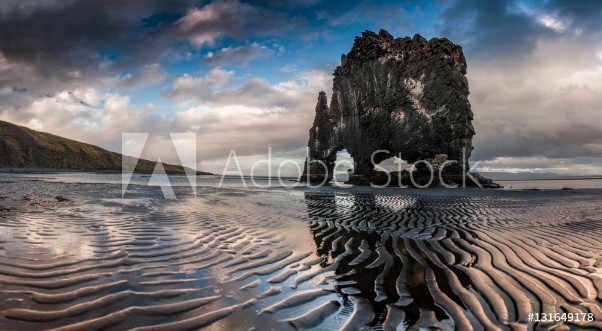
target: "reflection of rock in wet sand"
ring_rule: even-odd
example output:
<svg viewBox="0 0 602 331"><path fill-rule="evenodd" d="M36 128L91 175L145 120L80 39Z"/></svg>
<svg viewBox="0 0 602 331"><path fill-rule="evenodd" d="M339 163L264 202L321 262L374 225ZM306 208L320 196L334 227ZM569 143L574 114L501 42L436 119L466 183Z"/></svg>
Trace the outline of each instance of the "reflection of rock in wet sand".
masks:
<svg viewBox="0 0 602 331"><path fill-rule="evenodd" d="M80 185L23 181L0 184L1 207L11 206L0 214L0 329L121 330L259 329L359 329L367 325L386 329L430 327L445 329L526 329L552 325L527 323L528 312L592 312L597 323L566 325L602 327L602 251L598 191L553 192L467 191L386 191L382 194L338 191L308 192L278 190L202 189L199 197L172 202L161 200L159 188L134 188L127 199L119 200L121 185L90 184ZM47 201L43 208L21 198L29 193L37 201ZM61 202L54 198L60 195L70 200Z"/></svg>
<svg viewBox="0 0 602 331"><path fill-rule="evenodd" d="M339 276L337 289L363 303L361 314L372 325L384 324L385 329L406 326L467 330L483 328L493 330L536 326L527 320L529 312L564 313L593 313L597 322L572 324L600 328L602 315L602 220L592 207L600 201L598 197L574 197L568 201L566 196L557 193L544 199L544 195L505 192L491 196L415 195L403 196L391 195L316 193L306 194L313 233L319 253L330 257L324 268L334 268ZM552 327L554 323L538 323Z"/></svg>

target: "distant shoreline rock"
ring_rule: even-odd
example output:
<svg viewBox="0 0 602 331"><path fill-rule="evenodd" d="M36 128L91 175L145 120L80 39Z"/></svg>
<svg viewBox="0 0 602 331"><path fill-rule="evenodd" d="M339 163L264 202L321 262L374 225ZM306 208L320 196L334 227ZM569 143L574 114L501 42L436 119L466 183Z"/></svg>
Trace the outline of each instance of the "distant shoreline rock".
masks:
<svg viewBox="0 0 602 331"><path fill-rule="evenodd" d="M468 82L465 76L467 66L461 47L444 38L434 38L428 41L419 35L396 39L383 29L378 34L367 30L356 38L350 53L341 55L341 64L334 70L333 93L329 105L325 92L319 92L313 125L309 132L309 159L306 163L302 179L318 182L329 181L333 176L337 152L346 149L353 159L354 169L348 183L368 185L373 179L382 177L386 173L375 170L375 165L395 155L409 163L424 161L440 167L445 184L462 184L457 180L469 171L468 159L472 150L472 138L475 133L472 123L473 115L468 98L469 93ZM417 178L428 176L426 165L422 162L414 174ZM492 188L500 186L479 175L479 182ZM436 168L431 186L441 185ZM402 173L396 175L405 178L407 174Z"/></svg>

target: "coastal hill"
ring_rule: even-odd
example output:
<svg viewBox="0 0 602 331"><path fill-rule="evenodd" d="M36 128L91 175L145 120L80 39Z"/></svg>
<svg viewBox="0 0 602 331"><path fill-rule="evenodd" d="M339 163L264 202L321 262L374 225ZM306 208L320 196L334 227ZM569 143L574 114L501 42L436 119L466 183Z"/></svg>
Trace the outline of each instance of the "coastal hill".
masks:
<svg viewBox="0 0 602 331"><path fill-rule="evenodd" d="M48 169L61 169L79 171L122 171L122 158L126 156L126 161L135 162L134 158L106 150L97 146L65 138L51 134L37 131L0 120L0 168L25 168ZM156 166L156 162L143 159L139 159L135 168L135 172L151 173ZM184 174L185 170L182 166L163 163L164 171L169 174ZM196 171L200 175L210 175L210 173Z"/></svg>

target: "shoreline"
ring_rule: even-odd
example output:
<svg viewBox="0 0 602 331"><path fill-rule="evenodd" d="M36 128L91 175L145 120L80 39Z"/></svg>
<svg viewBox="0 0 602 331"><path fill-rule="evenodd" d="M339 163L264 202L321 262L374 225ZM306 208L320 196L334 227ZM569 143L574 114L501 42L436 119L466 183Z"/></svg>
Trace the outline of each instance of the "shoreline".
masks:
<svg viewBox="0 0 602 331"><path fill-rule="evenodd" d="M468 187L449 188L441 187L418 188L408 187L404 188L392 186L382 188L360 185L337 185L309 186L305 184L292 186L282 186L277 182L271 182L266 179L258 179L258 186L253 185L249 178L245 178L246 188L239 177L227 178L220 187L221 176L198 176L195 186L198 191L206 189L212 191L224 189L238 189L251 192L258 191L290 191L313 192L325 191L343 193L365 193L390 195L421 194L480 195L486 192L501 191L541 191L545 192L566 191L576 191L580 192L590 190L596 192L602 190L602 179L595 179L592 185L588 185L592 181L584 180L575 181L567 180L551 181L552 184L556 183L561 185L551 185L543 181L516 181L514 186L509 186L499 189ZM122 186L122 179L119 173L103 174L88 172L25 173L0 173L0 183L5 183L17 181L37 181L75 185L81 184L112 185ZM156 187L156 185L149 185L150 174L138 173L131 178L128 187L138 190L148 187ZM190 190L190 184L186 175L168 175L170 185L175 189L182 190Z"/></svg>
<svg viewBox="0 0 602 331"><path fill-rule="evenodd" d="M0 174L57 174L72 173L77 174L84 173L105 175L103 174L121 174L122 170L82 170L74 169L52 168L35 168L0 168ZM545 177L522 178L512 179L513 178L498 179L494 179L495 181L504 182L517 182L540 181L559 181L582 180L602 180L602 175L581 176L577 175L573 176ZM215 174L201 171L197 171L197 176L216 177L230 179L240 179L241 176L235 175L227 175ZM246 180L250 180L253 178L257 180L278 180L278 177L260 176L255 176L243 175L242 177ZM292 176L283 176L279 178L285 181L297 181L299 178ZM134 174L147 175L153 172L139 171L135 171ZM179 175L187 175L184 173L167 173L168 176ZM328 186L334 186L330 182ZM358 187L363 185L354 185Z"/></svg>
<svg viewBox="0 0 602 331"><path fill-rule="evenodd" d="M0 174L8 174L12 173L17 174L43 174L66 173L80 173L103 174L122 174L122 170L81 170L75 169L53 168L39 168L36 167L32 168L0 168ZM214 174L201 171L196 171L198 176L217 176ZM152 172L142 171L134 171L133 174L152 174ZM168 175L186 175L186 173L165 173Z"/></svg>

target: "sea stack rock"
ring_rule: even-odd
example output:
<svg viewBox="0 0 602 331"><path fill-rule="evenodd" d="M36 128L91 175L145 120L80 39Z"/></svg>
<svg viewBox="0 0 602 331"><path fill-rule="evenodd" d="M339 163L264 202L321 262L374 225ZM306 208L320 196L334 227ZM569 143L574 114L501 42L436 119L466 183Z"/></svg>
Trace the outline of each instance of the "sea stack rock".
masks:
<svg viewBox="0 0 602 331"><path fill-rule="evenodd" d="M332 98L329 106L325 92L319 93L314 122L309 132L309 160L306 164L302 180L309 178L313 183L332 179L337 152L345 148L354 160L354 169L349 182L357 184L367 184L385 175L374 170L374 165L395 155L410 163L426 160L436 167L448 160L454 160L458 162L445 164L444 183L462 183L462 175L469 169L467 160L472 150L472 138L475 133L472 123L473 115L468 99L469 89L465 75L467 66L461 47L444 38L435 38L427 40L419 35L413 37L393 38L385 29L378 32L364 31L361 37L356 37L350 53L341 56L341 63L334 71ZM421 162L414 174L418 178L429 177L425 163ZM434 169L434 178L430 186L439 184L438 169ZM404 178L403 183L408 182L408 171L396 175ZM477 180L487 184L492 182L479 176ZM465 182L475 185L470 178Z"/></svg>

